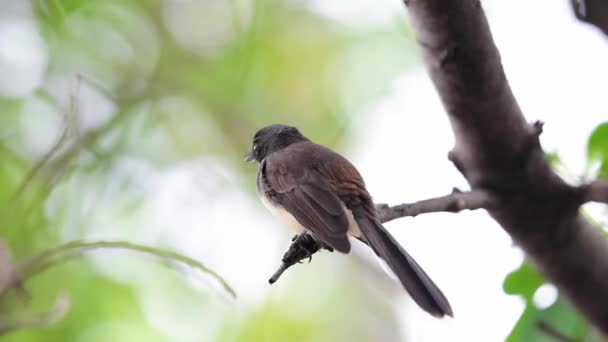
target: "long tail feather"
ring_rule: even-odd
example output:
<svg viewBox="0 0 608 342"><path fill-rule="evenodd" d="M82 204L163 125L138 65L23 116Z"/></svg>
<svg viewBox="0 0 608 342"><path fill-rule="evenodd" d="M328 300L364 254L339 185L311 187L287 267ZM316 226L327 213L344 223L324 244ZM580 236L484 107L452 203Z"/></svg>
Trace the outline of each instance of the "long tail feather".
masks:
<svg viewBox="0 0 608 342"><path fill-rule="evenodd" d="M438 317L442 317L446 315L453 317L452 309L447 299L443 293L411 256L401 247L384 227L376 220L370 217L362 211L359 216L355 213L356 220L362 233L370 246L374 250L377 255L385 261L398 278L404 287L413 299L420 307L434 316Z"/></svg>

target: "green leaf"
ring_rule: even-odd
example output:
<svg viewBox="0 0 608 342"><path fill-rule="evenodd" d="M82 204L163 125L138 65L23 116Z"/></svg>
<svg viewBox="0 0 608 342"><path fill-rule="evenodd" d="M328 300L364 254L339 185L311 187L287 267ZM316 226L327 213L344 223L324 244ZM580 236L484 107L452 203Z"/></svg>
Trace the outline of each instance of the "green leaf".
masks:
<svg viewBox="0 0 608 342"><path fill-rule="evenodd" d="M594 161L598 160L603 161L608 160L608 122L599 125L591 134L588 141L587 150L587 156L589 161Z"/></svg>
<svg viewBox="0 0 608 342"><path fill-rule="evenodd" d="M590 336L590 331L584 320L578 314L563 298L559 298L553 305L543 310L536 308L532 303L528 303L524 312L507 338L506 342L532 341L539 342L555 342L556 338L552 334L558 334L573 341L597 341Z"/></svg>
<svg viewBox="0 0 608 342"><path fill-rule="evenodd" d="M608 178L608 159L604 159L606 160L603 160L600 166L600 168L598 176L600 178Z"/></svg>
<svg viewBox="0 0 608 342"><path fill-rule="evenodd" d="M600 162L599 177L604 178L608 177L608 122L605 122L596 127L589 137L587 148L587 153L588 163Z"/></svg>
<svg viewBox="0 0 608 342"><path fill-rule="evenodd" d="M553 342L557 340L555 334L559 335L573 341L600 341L576 310L560 296L552 305L544 309L538 308L534 303L533 298L535 293L545 282L544 278L538 273L528 261L524 261L520 267L506 276L503 287L506 294L519 295L524 299L526 306L522 314L506 340L508 342L530 341L541 342Z"/></svg>
<svg viewBox="0 0 608 342"><path fill-rule="evenodd" d="M70 303L70 297L64 293L58 297L54 306L49 310L41 313L21 315L12 315L9 317L2 316L2 320L0 320L0 335L5 335L12 332L22 330L45 327L61 320L67 314Z"/></svg>
<svg viewBox="0 0 608 342"><path fill-rule="evenodd" d="M544 283L544 279L542 277L532 266L529 262L525 261L519 268L507 275L503 283L503 289L505 293L513 295L521 295L527 302L531 301L536 290Z"/></svg>
<svg viewBox="0 0 608 342"><path fill-rule="evenodd" d="M28 289L32 296L23 314L36 315L47 310L54 305L57 297L63 293L68 293L70 297L70 307L64 318L59 322L43 328L33 329L20 329L0 339L2 341L36 342L51 341L90 341L169 342L149 325L141 308L137 293L129 286L110 279L100 274L86 261L80 259L73 262L60 264L50 272L46 272L27 282ZM130 333L126 335L116 331L114 324L121 322L130 327ZM91 332L96 335L92 339Z"/></svg>
<svg viewBox="0 0 608 342"><path fill-rule="evenodd" d="M549 152L545 154L545 158L550 165L552 166L550 167L555 167L561 164L562 162L557 152Z"/></svg>

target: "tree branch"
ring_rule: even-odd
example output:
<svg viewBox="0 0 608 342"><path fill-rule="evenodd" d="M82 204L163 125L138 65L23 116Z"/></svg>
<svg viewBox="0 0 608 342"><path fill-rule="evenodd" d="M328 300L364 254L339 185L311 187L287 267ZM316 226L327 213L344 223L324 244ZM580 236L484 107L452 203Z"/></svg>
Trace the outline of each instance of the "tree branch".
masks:
<svg viewBox="0 0 608 342"><path fill-rule="evenodd" d="M455 145L450 154L451 159L470 184L472 190L486 190L495 200L488 212L522 248L533 263L574 305L584 316L604 333L608 334L608 245L605 238L578 213L583 200L581 190L567 184L552 171L546 160L538 139L542 126L527 123L510 89L501 64L499 53L494 43L481 5L478 0L408 0L407 4L415 36L421 47L424 61L449 117L455 137Z"/></svg>
<svg viewBox="0 0 608 342"><path fill-rule="evenodd" d="M589 184L579 187L582 192L582 199L583 203L591 202L595 202L604 203L608 204L608 181L596 180Z"/></svg>
<svg viewBox="0 0 608 342"><path fill-rule="evenodd" d="M472 210L491 207L493 204L493 200L488 192L482 190L478 190L467 192L462 192L458 189L454 188L452 193L445 196L423 200L414 203L389 206L386 204L378 204L376 208L379 220L383 223L399 218L406 217L414 217L420 214L439 212L459 212L466 209ZM270 285L275 283L286 270L292 266L310 257L322 249L331 249L321 245L311 237L305 239L294 239L289 249L284 255L282 259L282 264L269 280Z"/></svg>
<svg viewBox="0 0 608 342"><path fill-rule="evenodd" d="M604 34L608 35L608 3L604 0L570 0L575 15L578 19L589 24L593 25L602 30Z"/></svg>
<svg viewBox="0 0 608 342"><path fill-rule="evenodd" d="M385 204L378 204L376 208L380 221L383 223L399 218L406 217L414 217L420 214L442 212L449 212L456 213L465 210L472 210L491 207L492 203L491 195L487 192L482 190L476 190L468 192L462 192L458 189L454 188L452 193L445 196L418 201L419 202L409 203L393 206L389 206Z"/></svg>

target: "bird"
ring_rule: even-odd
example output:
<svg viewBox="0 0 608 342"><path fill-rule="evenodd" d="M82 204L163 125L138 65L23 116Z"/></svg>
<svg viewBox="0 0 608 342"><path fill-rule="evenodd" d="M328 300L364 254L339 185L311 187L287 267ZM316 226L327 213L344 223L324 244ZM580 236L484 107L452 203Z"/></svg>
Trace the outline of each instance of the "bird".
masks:
<svg viewBox="0 0 608 342"><path fill-rule="evenodd" d="M246 157L246 161L258 163L256 183L257 192L264 206L280 221L289 227L300 237L308 235L329 249L348 254L351 249L350 235L368 245L379 258L383 259L418 306L435 317L453 316L453 311L445 295L418 264L383 226L378 219L372 198L366 188L363 178L353 164L340 154L305 137L296 127L282 124L273 124L259 129L254 135L250 151Z"/></svg>

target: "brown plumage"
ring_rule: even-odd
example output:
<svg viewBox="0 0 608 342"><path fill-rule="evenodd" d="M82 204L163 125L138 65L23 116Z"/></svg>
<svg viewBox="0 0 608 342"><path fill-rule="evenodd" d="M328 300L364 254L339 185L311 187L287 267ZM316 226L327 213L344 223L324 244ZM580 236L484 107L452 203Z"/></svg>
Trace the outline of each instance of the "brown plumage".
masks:
<svg viewBox="0 0 608 342"><path fill-rule="evenodd" d="M440 317L447 315L452 316L452 310L445 296L416 262L394 239L377 219L373 201L359 172L348 160L332 150L312 142L305 137L294 127L279 125L273 125L261 129L255 135L250 158L259 161L257 181L258 192L263 202L275 215L297 231L311 234L315 239L343 253L349 253L351 246L348 236L354 236L367 243L388 265L415 301L425 310L435 316Z"/></svg>

